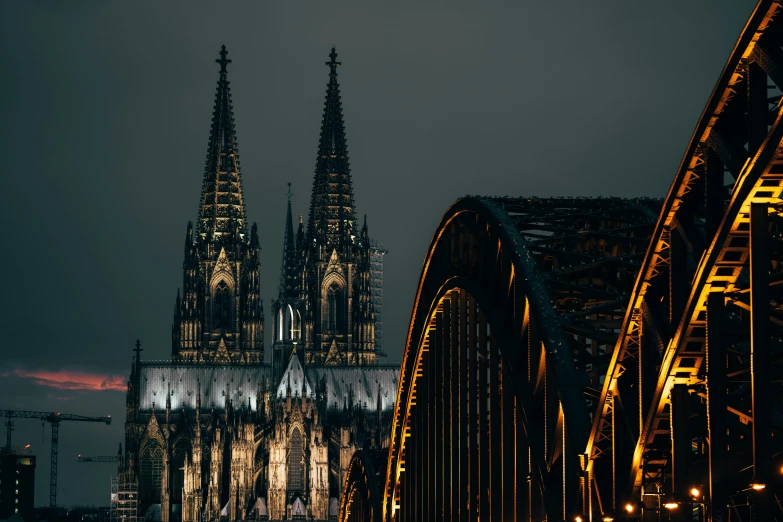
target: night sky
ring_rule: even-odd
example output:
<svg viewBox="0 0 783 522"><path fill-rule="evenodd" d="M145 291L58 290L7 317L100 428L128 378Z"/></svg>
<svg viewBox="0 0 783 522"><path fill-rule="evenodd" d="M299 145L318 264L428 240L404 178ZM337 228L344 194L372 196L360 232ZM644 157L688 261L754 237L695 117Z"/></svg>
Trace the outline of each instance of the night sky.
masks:
<svg viewBox="0 0 783 522"><path fill-rule="evenodd" d="M113 416L113 425L64 423L60 430L59 503L107 505L112 464L76 464L76 454L114 455L123 436L125 388L135 339L141 338L146 359L168 359L175 296L182 283L183 244L187 221L196 218L218 70L219 45L226 44L248 218L258 223L262 250L262 294L267 315L267 360L271 355L270 299L277 294L287 183L293 184L295 214L307 213L328 72L324 63L333 44L344 66L338 69L358 217L367 214L370 234L387 248L385 280L385 346L391 362L399 362L422 261L440 216L455 199L466 194L556 196L664 196L709 94L755 3L747 0L612 2L420 3L242 3L150 2L131 10L128 3L7 1L0 4L0 158L0 220L4 237L0 266L3 288L0 304L0 407ZM49 429L32 420L18 420L13 444L31 443L38 458L36 504L48 505Z"/></svg>

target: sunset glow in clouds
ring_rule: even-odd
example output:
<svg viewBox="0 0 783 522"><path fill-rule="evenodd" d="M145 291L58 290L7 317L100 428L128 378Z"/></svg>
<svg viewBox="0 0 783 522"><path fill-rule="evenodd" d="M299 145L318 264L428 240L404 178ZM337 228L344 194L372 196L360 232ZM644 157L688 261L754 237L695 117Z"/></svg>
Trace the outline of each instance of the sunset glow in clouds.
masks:
<svg viewBox="0 0 783 522"><path fill-rule="evenodd" d="M127 380L124 376L92 373L66 370L54 371L39 370L31 371L17 369L5 374L29 379L36 384L61 390L114 391L125 391L127 387Z"/></svg>

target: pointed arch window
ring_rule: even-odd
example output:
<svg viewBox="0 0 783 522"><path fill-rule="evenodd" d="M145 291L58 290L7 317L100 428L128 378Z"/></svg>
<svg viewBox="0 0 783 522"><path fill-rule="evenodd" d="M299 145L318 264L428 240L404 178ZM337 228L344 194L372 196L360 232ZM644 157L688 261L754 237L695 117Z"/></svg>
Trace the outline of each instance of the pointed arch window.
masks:
<svg viewBox="0 0 783 522"><path fill-rule="evenodd" d="M214 291L213 300L214 304L213 309L213 323L215 329L230 329L231 321L231 290L229 286L225 281L221 280L216 284Z"/></svg>
<svg viewBox="0 0 783 522"><path fill-rule="evenodd" d="M327 327L328 331L334 334L343 333L344 313L343 314L344 300L342 288L336 283L332 283L328 289L327 294Z"/></svg>
<svg viewBox="0 0 783 522"><path fill-rule="evenodd" d="M288 485L287 490L292 493L297 491L302 492L304 488L304 463L303 440L298 427L295 427L291 434L288 461L288 475L287 479Z"/></svg>
<svg viewBox="0 0 783 522"><path fill-rule="evenodd" d="M281 307L278 311L278 326L277 330L278 334L278 341L282 341L284 337L284 319L283 308Z"/></svg>
<svg viewBox="0 0 783 522"><path fill-rule="evenodd" d="M160 501L160 495L162 484L163 450L157 439L150 439L145 445L142 451L140 460L141 466L141 500L154 503Z"/></svg>

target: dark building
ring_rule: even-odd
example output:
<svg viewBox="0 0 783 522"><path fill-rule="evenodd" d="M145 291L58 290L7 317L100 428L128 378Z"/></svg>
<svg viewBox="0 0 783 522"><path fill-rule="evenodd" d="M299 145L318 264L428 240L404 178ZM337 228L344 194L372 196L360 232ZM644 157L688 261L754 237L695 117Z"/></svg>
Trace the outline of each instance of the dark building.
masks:
<svg viewBox="0 0 783 522"><path fill-rule="evenodd" d="M140 514L167 522L227 519L306 519L326 520L336 516L342 484L355 449L387 447L399 367L377 365L380 348L376 335L382 291L383 249L370 240L366 219L360 228L357 222L337 75L336 51L332 49L327 90L307 230L301 217L295 234L289 192L278 297L273 300L273 349L271 365L264 361L263 310L260 295L260 240L256 224L247 232L245 205L227 71L228 58L223 47L199 212L197 225L188 224L184 248L183 290L177 294L172 331L172 361L143 362L137 349L127 393L126 452L127 474L139 481Z"/></svg>
<svg viewBox="0 0 783 522"><path fill-rule="evenodd" d="M18 453L4 450L0 455L0 519L6 519L17 513L25 520L32 520L34 504L35 471L36 457L22 452Z"/></svg>

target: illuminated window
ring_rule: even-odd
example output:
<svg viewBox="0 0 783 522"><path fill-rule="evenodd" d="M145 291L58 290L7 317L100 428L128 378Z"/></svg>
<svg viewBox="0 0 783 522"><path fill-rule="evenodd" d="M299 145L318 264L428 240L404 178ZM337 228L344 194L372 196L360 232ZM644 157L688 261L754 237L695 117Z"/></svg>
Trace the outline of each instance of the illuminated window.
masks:
<svg viewBox="0 0 783 522"><path fill-rule="evenodd" d="M298 428L294 428L291 436L288 463L288 488L289 492L302 491L304 486L304 459L302 443L302 437Z"/></svg>

